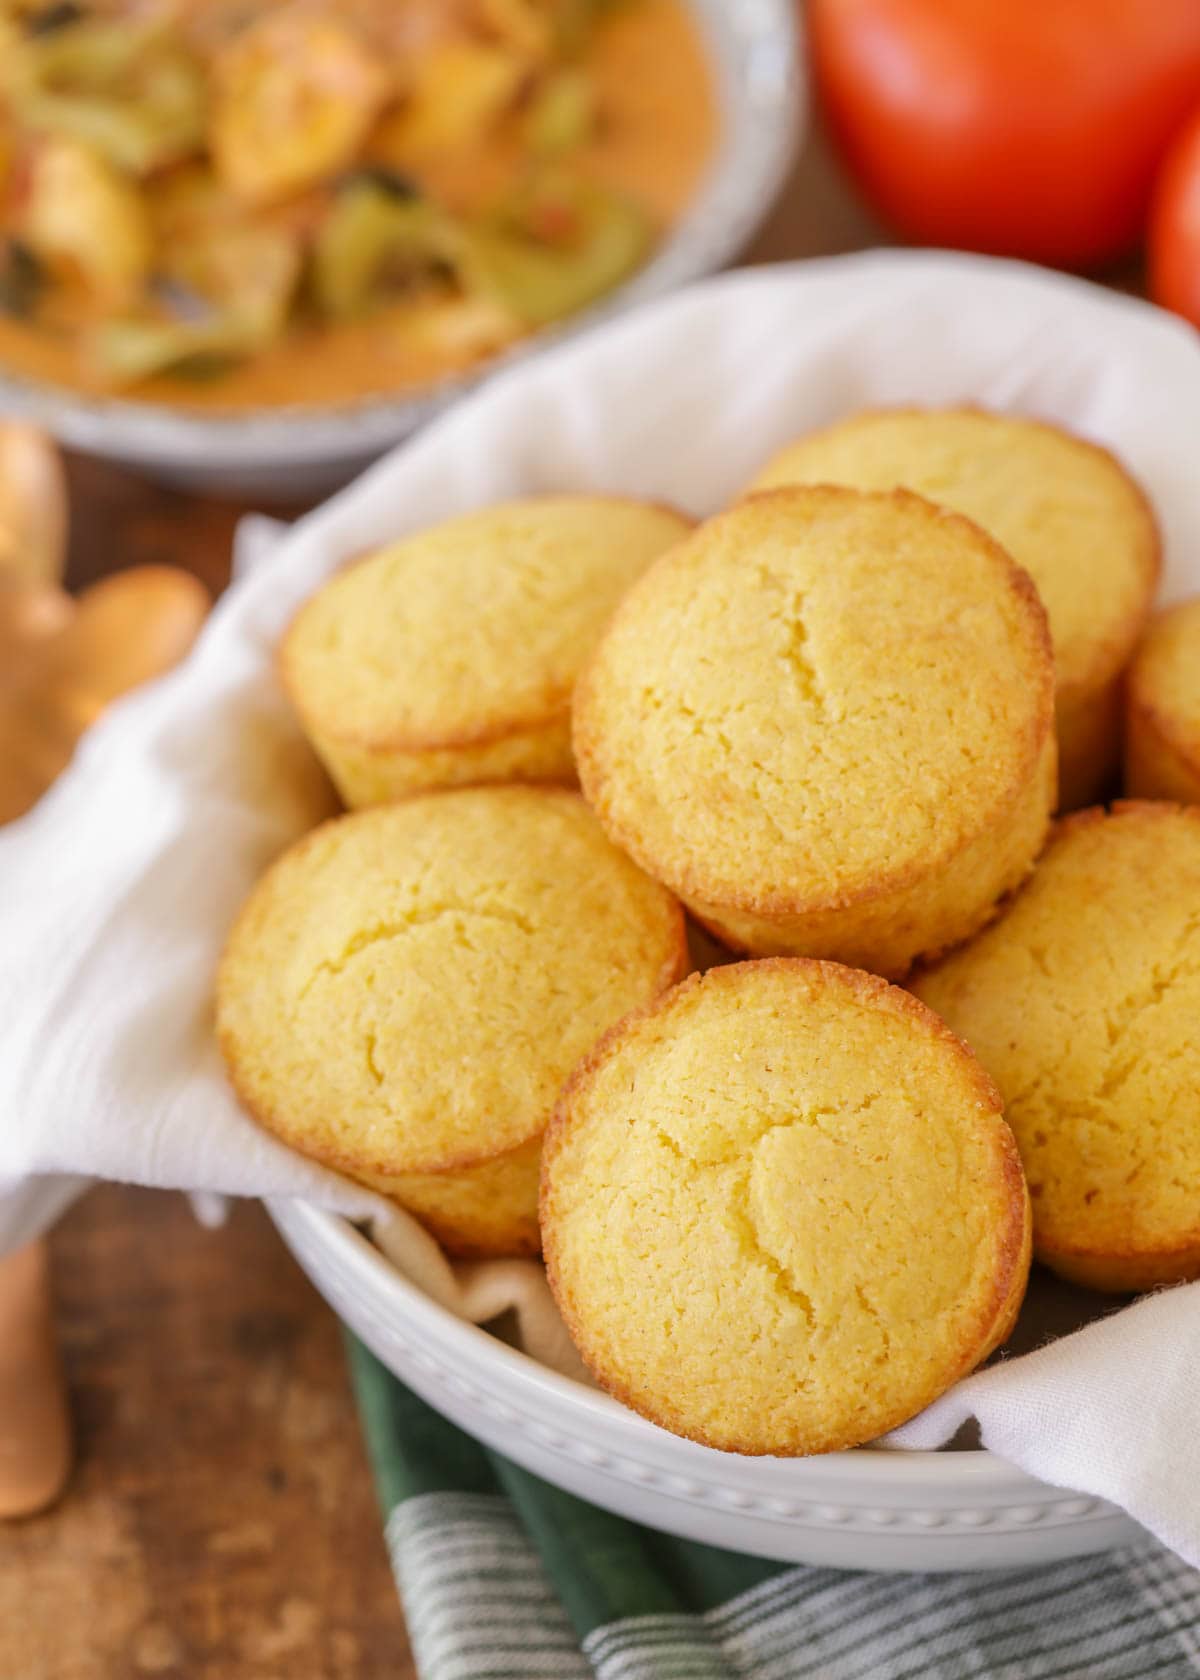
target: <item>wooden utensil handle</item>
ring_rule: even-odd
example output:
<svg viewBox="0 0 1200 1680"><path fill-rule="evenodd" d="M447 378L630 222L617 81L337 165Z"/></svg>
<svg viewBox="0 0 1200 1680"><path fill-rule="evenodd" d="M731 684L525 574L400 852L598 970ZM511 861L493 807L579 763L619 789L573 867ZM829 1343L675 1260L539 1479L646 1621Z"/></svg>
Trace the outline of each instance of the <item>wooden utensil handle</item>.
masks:
<svg viewBox="0 0 1200 1680"><path fill-rule="evenodd" d="M0 1519L32 1515L52 1503L63 1489L70 1466L71 1444L65 1385L55 1332L47 1244L39 1240L0 1260Z"/></svg>

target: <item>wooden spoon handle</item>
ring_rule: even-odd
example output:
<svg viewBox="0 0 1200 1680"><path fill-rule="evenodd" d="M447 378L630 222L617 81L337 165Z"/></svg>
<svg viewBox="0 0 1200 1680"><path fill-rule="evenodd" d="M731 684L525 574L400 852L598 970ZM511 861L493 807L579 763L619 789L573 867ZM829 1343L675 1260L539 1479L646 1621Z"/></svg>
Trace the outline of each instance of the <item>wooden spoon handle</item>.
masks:
<svg viewBox="0 0 1200 1680"><path fill-rule="evenodd" d="M70 1469L71 1439L65 1386L55 1332L47 1246L43 1239L0 1259L0 1518L26 1517L49 1506L61 1492Z"/></svg>

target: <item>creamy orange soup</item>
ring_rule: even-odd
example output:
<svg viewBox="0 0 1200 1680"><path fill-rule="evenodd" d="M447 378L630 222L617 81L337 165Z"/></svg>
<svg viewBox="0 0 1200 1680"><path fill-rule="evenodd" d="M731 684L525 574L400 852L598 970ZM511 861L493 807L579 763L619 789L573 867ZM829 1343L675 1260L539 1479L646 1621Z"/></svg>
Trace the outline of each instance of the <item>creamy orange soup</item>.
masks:
<svg viewBox="0 0 1200 1680"><path fill-rule="evenodd" d="M342 319L321 318L306 301L307 278L298 279L284 325L245 353L196 358L195 363L142 377L117 378L95 353L95 329L106 313L76 274L68 251L65 281L29 320L0 312L0 364L22 375L88 392L198 409L235 409L292 404L322 404L419 389L487 358L541 325L487 296L463 298L453 290L378 295ZM629 268L639 267L694 195L714 152L719 122L711 68L696 24L682 0L619 0L601 13L579 62L592 110L588 131L565 160L571 193L597 191L634 207L645 223L644 247ZM433 145L411 170L405 157L407 116L403 99L381 112L358 149L357 164L393 168L399 155L423 197L470 225L524 178L529 117L525 106L503 112L467 144ZM328 180L256 203L252 196L238 214L243 221L285 229L307 252L331 194ZM24 183L10 179L5 232L22 239ZM149 193L159 192L158 181L192 165L182 161L150 176ZM191 9L202 18L211 7L194 0ZM0 168L3 164L3 110L0 106ZM448 0L420 0L436 9Z"/></svg>

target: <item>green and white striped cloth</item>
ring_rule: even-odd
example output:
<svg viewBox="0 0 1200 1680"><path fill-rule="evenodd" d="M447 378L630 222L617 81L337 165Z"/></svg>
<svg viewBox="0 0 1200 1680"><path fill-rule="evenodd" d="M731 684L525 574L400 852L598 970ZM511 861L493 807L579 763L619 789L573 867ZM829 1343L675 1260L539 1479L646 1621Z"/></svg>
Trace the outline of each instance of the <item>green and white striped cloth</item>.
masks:
<svg viewBox="0 0 1200 1680"><path fill-rule="evenodd" d="M349 1341L351 1369L386 1526L386 1536L421 1680L1043 1680L1140 1680L1200 1676L1200 1572L1152 1546L1022 1571L953 1575L882 1575L779 1565L662 1535L617 1518L552 1487L461 1433L394 1379L360 1344Z"/></svg>

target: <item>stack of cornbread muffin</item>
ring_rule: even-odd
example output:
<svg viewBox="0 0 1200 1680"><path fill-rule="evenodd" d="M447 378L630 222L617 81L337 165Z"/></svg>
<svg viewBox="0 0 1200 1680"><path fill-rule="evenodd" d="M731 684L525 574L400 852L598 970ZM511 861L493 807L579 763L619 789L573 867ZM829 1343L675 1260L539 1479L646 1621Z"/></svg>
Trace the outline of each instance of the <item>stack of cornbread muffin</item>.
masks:
<svg viewBox="0 0 1200 1680"><path fill-rule="evenodd" d="M1138 486L1108 453L1049 425L971 410L865 412L783 450L730 509L699 525L669 508L594 494L541 497L469 514L356 561L326 584L294 619L281 648L281 680L349 811L292 846L261 879L230 935L217 982L218 1034L231 1081L250 1115L296 1149L396 1199L457 1256L543 1255L564 1320L597 1381L655 1422L706 1444L743 1453L819 1453L872 1440L920 1410L1006 1340L1022 1304L1032 1253L1065 1278L1122 1292L1200 1276L1200 810L1200 688L1200 601L1150 619L1160 560L1155 518ZM1096 804L1118 791L1123 739L1127 802Z"/></svg>

